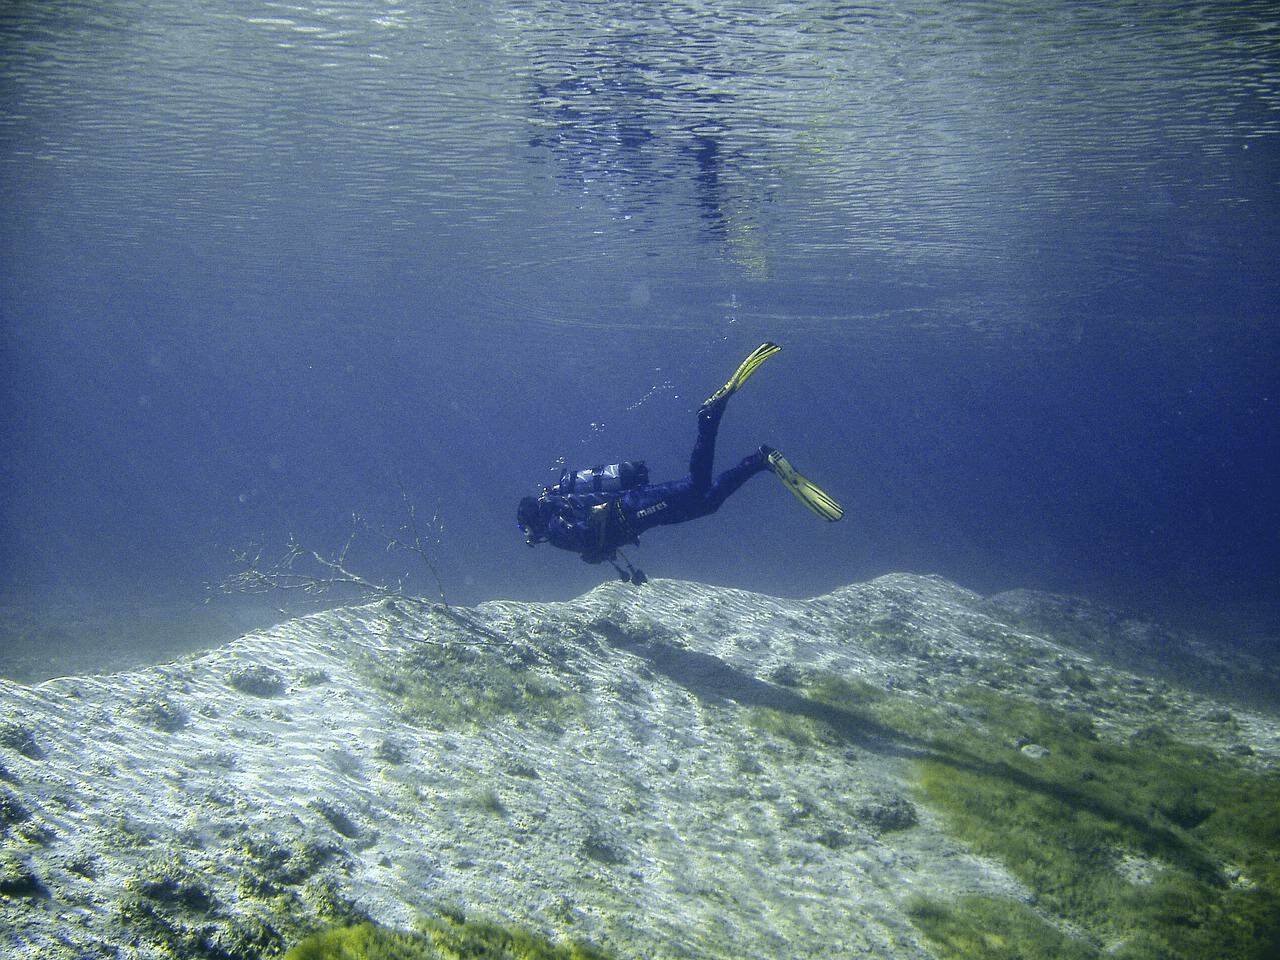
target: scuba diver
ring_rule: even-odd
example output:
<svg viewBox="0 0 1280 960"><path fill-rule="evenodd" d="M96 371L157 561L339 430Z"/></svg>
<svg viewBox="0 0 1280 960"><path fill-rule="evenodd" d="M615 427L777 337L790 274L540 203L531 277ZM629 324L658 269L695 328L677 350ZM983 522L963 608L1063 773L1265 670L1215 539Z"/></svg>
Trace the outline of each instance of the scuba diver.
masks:
<svg viewBox="0 0 1280 960"><path fill-rule="evenodd" d="M844 510L828 495L796 471L779 452L766 445L713 479L712 468L717 431L729 399L765 361L782 348L768 341L749 354L729 380L702 405L697 415L698 431L687 478L651 485L644 462L630 462L578 471L563 470L559 483L544 489L540 498L524 497L518 505L517 522L531 547L543 542L579 554L586 563L611 562L622 580L640 585L648 579L620 553L619 547L639 543L639 535L654 526L681 523L714 513L745 481L765 470L772 471L802 503L825 521L839 521Z"/></svg>

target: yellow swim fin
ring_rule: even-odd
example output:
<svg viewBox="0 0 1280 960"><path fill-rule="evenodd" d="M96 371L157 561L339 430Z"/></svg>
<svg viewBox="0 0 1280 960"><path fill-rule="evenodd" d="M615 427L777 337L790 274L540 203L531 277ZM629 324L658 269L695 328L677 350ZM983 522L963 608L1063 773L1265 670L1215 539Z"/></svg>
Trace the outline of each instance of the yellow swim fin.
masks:
<svg viewBox="0 0 1280 960"><path fill-rule="evenodd" d="M791 465L778 451L769 449L767 455L769 467L779 478L790 492L815 514L824 519L831 522L839 521L843 515L842 507L822 490L794 469Z"/></svg>
<svg viewBox="0 0 1280 960"><path fill-rule="evenodd" d="M705 407L727 398L739 389L764 361L781 350L780 346L771 342L765 342L758 347L741 363L732 377L704 403Z"/></svg>

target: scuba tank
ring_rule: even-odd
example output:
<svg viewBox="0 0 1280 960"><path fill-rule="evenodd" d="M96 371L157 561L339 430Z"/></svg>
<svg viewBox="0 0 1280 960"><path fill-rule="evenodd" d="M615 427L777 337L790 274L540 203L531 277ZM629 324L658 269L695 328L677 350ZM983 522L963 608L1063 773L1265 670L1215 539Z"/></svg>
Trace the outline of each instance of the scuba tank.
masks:
<svg viewBox="0 0 1280 960"><path fill-rule="evenodd" d="M573 471L566 469L562 471L559 483L547 488L547 493L562 496L590 494L615 493L636 489L649 485L649 475L645 461L628 461L604 466L598 466Z"/></svg>

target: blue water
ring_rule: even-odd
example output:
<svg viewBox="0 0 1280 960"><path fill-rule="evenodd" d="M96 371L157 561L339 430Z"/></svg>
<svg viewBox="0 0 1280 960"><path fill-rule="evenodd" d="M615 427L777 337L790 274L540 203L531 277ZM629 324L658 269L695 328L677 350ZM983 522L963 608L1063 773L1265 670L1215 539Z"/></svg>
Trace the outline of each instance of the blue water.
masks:
<svg viewBox="0 0 1280 960"><path fill-rule="evenodd" d="M2 267L0 603L37 614L109 602L199 604L252 544L277 557L291 538L327 554L344 546L356 512L373 525L348 558L364 572L433 596L438 587L414 557L384 550L375 528L398 529L401 482L438 548L438 570L450 602L575 596L613 572L521 541L513 509L561 466L646 458L656 481L684 473L698 405L762 339L785 346L734 400L720 436L722 465L768 441L846 506L842 524L821 524L765 475L710 519L650 533L631 558L649 573L802 596L893 570L940 574L983 592L1021 586L1073 592L1160 615L1216 624L1220 636L1276 636L1280 610L1280 30L1271 3L897 3L337 2L15 2L0 7Z"/></svg>

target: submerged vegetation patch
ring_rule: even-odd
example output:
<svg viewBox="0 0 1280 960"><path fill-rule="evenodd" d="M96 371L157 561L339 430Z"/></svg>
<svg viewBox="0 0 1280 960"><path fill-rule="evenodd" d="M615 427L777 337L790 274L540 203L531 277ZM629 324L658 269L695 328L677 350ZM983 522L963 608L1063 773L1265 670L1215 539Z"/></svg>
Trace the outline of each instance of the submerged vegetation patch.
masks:
<svg viewBox="0 0 1280 960"><path fill-rule="evenodd" d="M423 923L415 933L396 931L372 924L334 929L312 937L294 947L285 954L285 960L481 960L609 960L607 955L591 947L576 944L556 945L522 929L469 921L440 920Z"/></svg>
<svg viewBox="0 0 1280 960"><path fill-rule="evenodd" d="M363 668L376 687L392 700L401 716L408 722L436 729L481 729L501 719L554 731L560 730L583 711L583 696L532 656L522 656L516 648L445 643L422 643L390 661L368 659Z"/></svg>
<svg viewBox="0 0 1280 960"><path fill-rule="evenodd" d="M938 900L920 896L909 901L907 907L908 916L925 934L941 957L983 958L987 960L1095 960L1099 955L1096 948L1051 924L1027 904L1005 898L974 895L955 903L944 903Z"/></svg>
<svg viewBox="0 0 1280 960"><path fill-rule="evenodd" d="M920 749L916 770L919 799L944 815L953 832L980 853L1004 863L1033 893L1038 909L1011 899L972 897L954 904L919 897L908 904L911 916L943 958L1093 958L1103 956L1135 960L1268 960L1280 955L1280 771L1253 769L1242 760L1181 742L1159 728L1149 728L1125 743L1102 742L1087 715L1054 710L978 686L959 693L950 708L929 706L868 689L866 684L826 675L804 690L809 699L891 730Z"/></svg>
<svg viewBox="0 0 1280 960"><path fill-rule="evenodd" d="M826 724L817 719L785 710L765 707L748 708L746 715L746 724L753 729L786 740L800 748L819 748L837 742Z"/></svg>

